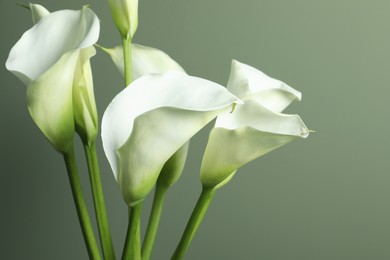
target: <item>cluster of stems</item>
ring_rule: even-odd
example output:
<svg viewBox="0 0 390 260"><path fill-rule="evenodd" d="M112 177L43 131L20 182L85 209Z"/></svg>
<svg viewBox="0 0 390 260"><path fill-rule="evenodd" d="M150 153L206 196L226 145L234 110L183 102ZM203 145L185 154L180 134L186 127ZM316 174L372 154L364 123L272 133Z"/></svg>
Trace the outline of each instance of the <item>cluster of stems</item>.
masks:
<svg viewBox="0 0 390 260"><path fill-rule="evenodd" d="M94 205L96 218L98 226L101 248L102 246L103 259L115 259L115 254L110 232L103 193L97 156L95 143L90 144L84 143L84 150L88 166ZM84 197L78 173L73 146L68 151L63 153L63 155L68 173L73 196L80 224L87 249L90 259L97 260L102 259L92 226L86 203Z"/></svg>

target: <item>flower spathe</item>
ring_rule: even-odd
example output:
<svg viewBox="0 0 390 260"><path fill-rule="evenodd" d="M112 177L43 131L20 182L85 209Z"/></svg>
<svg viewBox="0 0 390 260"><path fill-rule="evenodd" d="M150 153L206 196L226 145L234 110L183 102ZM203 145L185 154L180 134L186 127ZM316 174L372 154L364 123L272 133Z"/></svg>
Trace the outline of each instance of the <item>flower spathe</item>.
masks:
<svg viewBox="0 0 390 260"><path fill-rule="evenodd" d="M173 154L181 148L189 139L222 111L230 107L238 99L223 87L210 81L190 76L181 72L169 72L162 74L148 74L136 80L114 98L104 113L102 123L102 137L104 150L127 205L133 206L144 199L154 186L163 166Z"/></svg>
<svg viewBox="0 0 390 260"><path fill-rule="evenodd" d="M96 53L93 44L97 41L99 34L99 21L96 15L88 8L84 7L80 10L61 10L49 14L43 7L35 5L30 6L36 24L32 28L25 32L21 38L11 50L6 63L7 69L16 75L27 87L27 99L29 111L34 121L56 149L62 152L67 151L72 142L76 123L77 129L82 129L80 137L90 139L96 137L97 129L97 117L93 91L92 77L90 70L89 59Z"/></svg>
<svg viewBox="0 0 390 260"><path fill-rule="evenodd" d="M259 157L298 138L306 138L310 132L298 115L289 115L281 113L293 100L301 100L301 93L282 82L268 76L262 72L248 65L233 60L227 89L240 98L244 103L237 104L232 111L228 111L218 116L215 126L211 131L201 167L201 182L204 187L219 188L230 180L238 168Z"/></svg>
<svg viewBox="0 0 390 260"><path fill-rule="evenodd" d="M132 75L134 80L151 73L164 73L170 71L174 71L185 72L183 68L173 59L166 53L158 49L138 44L131 44L132 60ZM162 169L159 179L161 181L168 187L174 184L180 176L184 167L188 151L189 143L186 143L183 147L178 150L166 163ZM123 46L119 46L112 48L100 48L109 54L120 73L124 76L124 65Z"/></svg>

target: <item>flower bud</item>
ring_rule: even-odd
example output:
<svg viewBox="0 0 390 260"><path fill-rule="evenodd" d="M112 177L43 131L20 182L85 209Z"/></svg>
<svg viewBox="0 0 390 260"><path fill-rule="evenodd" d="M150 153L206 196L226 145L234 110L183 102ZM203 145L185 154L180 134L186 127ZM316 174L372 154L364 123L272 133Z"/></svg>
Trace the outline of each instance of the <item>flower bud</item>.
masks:
<svg viewBox="0 0 390 260"><path fill-rule="evenodd" d="M138 0L108 0L114 22L120 33L122 37L127 39L132 38L137 28L138 24Z"/></svg>

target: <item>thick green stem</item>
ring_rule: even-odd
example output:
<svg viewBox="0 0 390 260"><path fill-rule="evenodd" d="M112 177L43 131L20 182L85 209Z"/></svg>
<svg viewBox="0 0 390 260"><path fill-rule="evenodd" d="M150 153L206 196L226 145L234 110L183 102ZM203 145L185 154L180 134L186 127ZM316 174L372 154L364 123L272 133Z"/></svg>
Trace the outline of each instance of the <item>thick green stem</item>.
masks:
<svg viewBox="0 0 390 260"><path fill-rule="evenodd" d="M130 36L129 38L122 37L122 41L124 58L124 65L125 83L125 87L126 87L131 83L133 79L132 74L132 61L131 48L131 44L132 40Z"/></svg>
<svg viewBox="0 0 390 260"><path fill-rule="evenodd" d="M192 239L196 232L212 200L216 190L209 188L203 188L199 198L190 218L188 222L179 244L176 249L171 259L172 260L178 260L183 259L184 255L190 244Z"/></svg>
<svg viewBox="0 0 390 260"><path fill-rule="evenodd" d="M169 187L162 182L157 182L155 192L154 199L147 229L143 243L142 248L142 260L149 260L151 256L152 251L159 224L164 203L165 196L167 191Z"/></svg>
<svg viewBox="0 0 390 260"><path fill-rule="evenodd" d="M80 181L77 168L73 147L72 147L69 152L63 154L68 174L72 192L83 235L86 245L90 259L95 260L100 260L101 258L97 242L96 241L91 223L86 203L83 195Z"/></svg>
<svg viewBox="0 0 390 260"><path fill-rule="evenodd" d="M84 149L87 161L88 166L91 185L95 210L96 217L99 231L100 238L103 254L105 260L114 260L116 259L111 237L108 220L103 193L97 156L95 142L89 145L84 142Z"/></svg>
<svg viewBox="0 0 390 260"><path fill-rule="evenodd" d="M129 222L124 249L122 257L122 260L141 260L141 255L140 232L140 218L141 212L142 202L133 207L129 207Z"/></svg>

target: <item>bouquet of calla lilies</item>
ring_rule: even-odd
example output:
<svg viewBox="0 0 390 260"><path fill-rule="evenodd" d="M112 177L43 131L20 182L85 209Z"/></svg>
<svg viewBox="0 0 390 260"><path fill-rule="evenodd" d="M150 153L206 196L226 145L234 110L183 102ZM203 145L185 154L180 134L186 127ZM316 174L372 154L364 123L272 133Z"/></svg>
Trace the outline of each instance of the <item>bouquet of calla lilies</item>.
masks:
<svg viewBox="0 0 390 260"><path fill-rule="evenodd" d="M283 110L293 101L301 99L301 93L281 81L270 77L253 67L233 60L229 79L226 87L202 78L192 76L162 50L131 43L138 26L138 0L109 0L112 17L120 33L122 45L112 48L107 48L97 45L101 21L87 5L78 10L63 10L50 12L43 6L36 4L25 6L31 11L33 26L25 32L13 47L6 62L6 68L20 79L27 88L27 106L33 120L56 150L63 155L83 235L90 259L116 259L108 223L95 144L98 135L99 123L94 95L93 79L90 62L97 48L111 57L124 79L124 89L114 98L105 111L101 123L101 135L104 151L129 211L129 222L121 259L135 260L150 259L167 190L176 182L182 173L188 152L190 139L207 124L216 118L204 154L200 172L201 194L175 251L171 259L182 259L210 204L216 191L232 179L240 167L261 156L298 138L306 138L310 132L298 115L282 114ZM101 249L98 244L83 195L74 154L74 133L81 138L88 166ZM154 190L154 200L146 233L141 244L140 229L140 215L143 201Z"/></svg>

